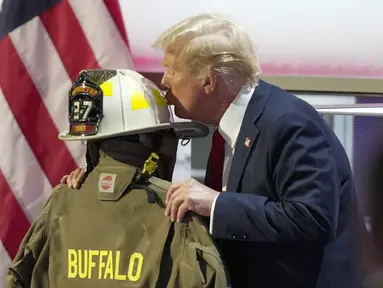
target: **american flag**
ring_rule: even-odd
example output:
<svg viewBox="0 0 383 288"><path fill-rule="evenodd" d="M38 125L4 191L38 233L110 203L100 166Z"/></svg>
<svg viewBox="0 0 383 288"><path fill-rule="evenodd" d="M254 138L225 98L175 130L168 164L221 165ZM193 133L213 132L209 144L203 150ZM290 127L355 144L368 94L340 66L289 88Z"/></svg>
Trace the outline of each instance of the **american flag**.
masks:
<svg viewBox="0 0 383 288"><path fill-rule="evenodd" d="M134 69L118 0L3 0L0 16L0 193L0 288L4 285L6 271L17 251L21 240L54 186L59 184L61 177L78 167L84 165L84 148L81 143L65 143L57 139L59 131L68 130L67 109L67 92L80 70L98 68L127 68Z"/></svg>

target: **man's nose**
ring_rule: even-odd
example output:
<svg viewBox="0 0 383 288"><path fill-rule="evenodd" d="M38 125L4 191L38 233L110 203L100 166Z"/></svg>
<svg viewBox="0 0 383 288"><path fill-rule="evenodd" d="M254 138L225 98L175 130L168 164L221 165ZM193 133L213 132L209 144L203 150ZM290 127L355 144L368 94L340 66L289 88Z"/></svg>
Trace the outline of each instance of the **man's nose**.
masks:
<svg viewBox="0 0 383 288"><path fill-rule="evenodd" d="M170 88L169 85L166 80L166 76L167 75L163 74L160 85L160 87L162 90L166 90Z"/></svg>

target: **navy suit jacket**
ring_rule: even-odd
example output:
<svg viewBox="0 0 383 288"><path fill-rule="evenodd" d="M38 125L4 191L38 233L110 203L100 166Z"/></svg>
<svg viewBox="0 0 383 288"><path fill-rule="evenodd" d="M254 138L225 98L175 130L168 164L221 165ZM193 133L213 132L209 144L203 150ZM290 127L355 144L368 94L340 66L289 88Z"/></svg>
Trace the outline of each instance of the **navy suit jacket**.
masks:
<svg viewBox="0 0 383 288"><path fill-rule="evenodd" d="M349 288L360 287L353 256L355 249L354 219L358 218L356 200L351 168L345 150L335 134L319 113L309 104L295 96L261 80L247 108L238 138L228 179L227 192L221 193L217 199L214 212L213 237L220 239L223 255L230 272L234 288L253 287L259 288L290 287Z"/></svg>

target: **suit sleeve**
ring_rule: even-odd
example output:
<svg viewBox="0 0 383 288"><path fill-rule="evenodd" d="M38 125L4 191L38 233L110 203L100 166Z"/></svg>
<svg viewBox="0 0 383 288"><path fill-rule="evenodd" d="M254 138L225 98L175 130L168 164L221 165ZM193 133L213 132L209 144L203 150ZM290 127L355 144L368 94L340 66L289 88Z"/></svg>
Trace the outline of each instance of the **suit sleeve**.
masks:
<svg viewBox="0 0 383 288"><path fill-rule="evenodd" d="M271 134L268 151L269 157L270 174L278 201L273 201L266 197L254 194L238 193L221 193L216 201L214 214L213 237L224 239L230 239L289 244L307 241L315 241L327 243L335 233L340 200L340 182L335 163L334 152L323 132L323 126L306 116L286 114L278 120ZM257 172L257 167L252 168ZM321 121L318 117L315 121Z"/></svg>
<svg viewBox="0 0 383 288"><path fill-rule="evenodd" d="M52 196L47 201L39 214L24 237L19 247L19 249L13 261L8 270L6 277L6 288L17 287L30 287L32 280L32 276L40 257L41 253L47 244L47 232L49 228L49 220L52 203Z"/></svg>

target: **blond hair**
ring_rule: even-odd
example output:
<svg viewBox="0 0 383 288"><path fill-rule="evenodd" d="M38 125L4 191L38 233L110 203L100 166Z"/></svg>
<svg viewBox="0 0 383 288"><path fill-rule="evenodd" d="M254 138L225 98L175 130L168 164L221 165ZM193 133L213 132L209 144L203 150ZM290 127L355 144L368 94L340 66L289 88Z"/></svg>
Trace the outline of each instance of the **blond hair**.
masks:
<svg viewBox="0 0 383 288"><path fill-rule="evenodd" d="M204 77L215 71L223 78L227 85L233 86L240 79L245 80L248 84L257 85L261 73L258 56L256 52L250 37L244 29L233 22L214 14L202 14L200 15L188 18L178 23L160 35L153 46L167 51L176 55L180 62L185 66L190 68L190 71L198 76Z"/></svg>

